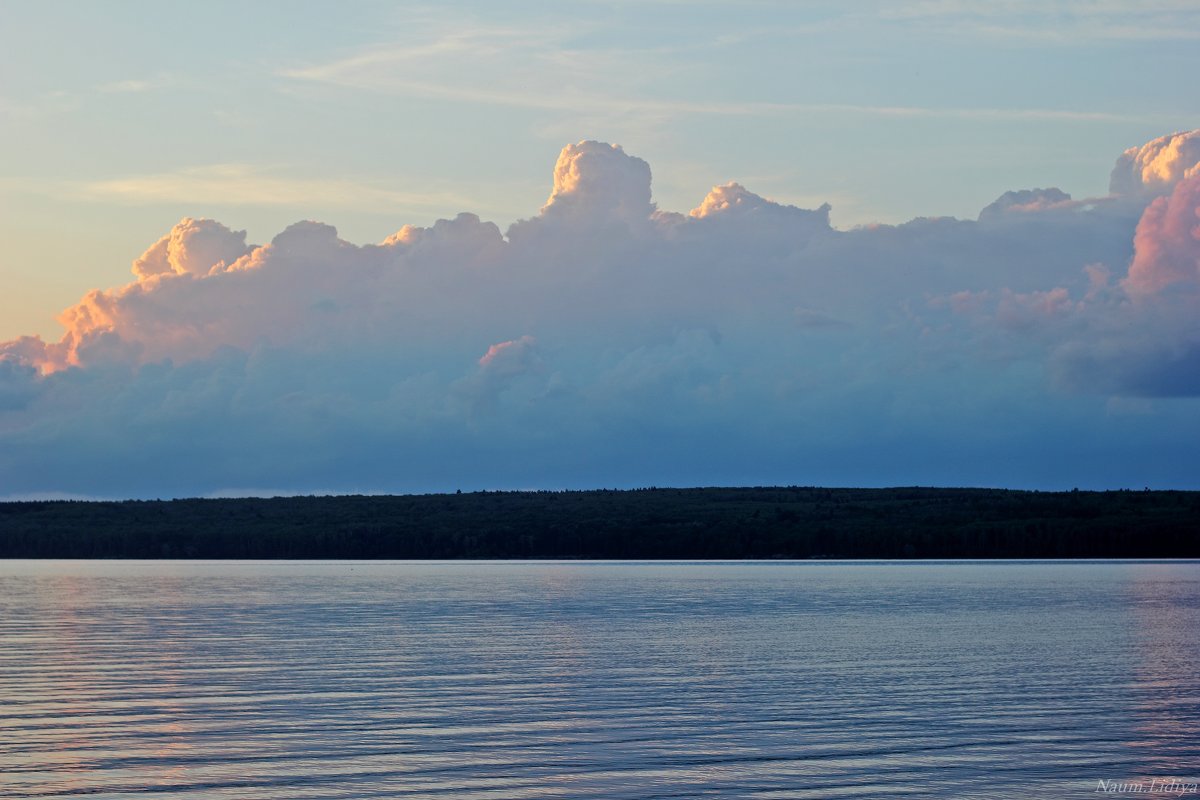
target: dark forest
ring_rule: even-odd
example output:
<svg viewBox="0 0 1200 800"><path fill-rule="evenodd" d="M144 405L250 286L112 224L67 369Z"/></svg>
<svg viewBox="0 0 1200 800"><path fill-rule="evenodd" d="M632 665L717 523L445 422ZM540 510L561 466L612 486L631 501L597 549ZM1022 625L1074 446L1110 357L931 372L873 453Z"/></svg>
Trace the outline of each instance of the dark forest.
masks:
<svg viewBox="0 0 1200 800"><path fill-rule="evenodd" d="M921 488L853 489L779 487L459 493L454 495L346 496L146 501L49 501L0 503L0 558L365 559L710 559L827 558L847 559L1200 557L1200 492L1151 491L1061 492Z"/></svg>

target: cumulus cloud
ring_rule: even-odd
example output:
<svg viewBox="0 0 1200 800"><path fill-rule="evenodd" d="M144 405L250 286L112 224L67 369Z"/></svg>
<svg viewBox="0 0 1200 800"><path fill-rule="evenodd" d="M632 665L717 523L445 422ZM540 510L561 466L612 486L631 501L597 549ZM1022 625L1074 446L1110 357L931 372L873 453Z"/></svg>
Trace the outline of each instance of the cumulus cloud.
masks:
<svg viewBox="0 0 1200 800"><path fill-rule="evenodd" d="M702 225L736 227L746 231L756 227L758 237L776 237L782 233L790 237L820 234L830 231L829 213L832 207L826 203L813 211L776 203L751 192L737 182L730 182L724 185L715 186L697 207L688 212L691 219L703 221Z"/></svg>
<svg viewBox="0 0 1200 800"><path fill-rule="evenodd" d="M593 141L585 141L563 148L555 165L553 190L542 211L543 218L591 223L598 220L615 219L628 223L641 224L648 219L654 208L651 202L651 174L649 165L644 160L627 155L620 146Z"/></svg>
<svg viewBox="0 0 1200 800"><path fill-rule="evenodd" d="M1070 391L1106 394L1121 397L1195 397L1200 389L1200 251L1200 174L1186 176L1187 169L1174 169L1173 187L1168 194L1148 198L1145 206L1122 203L1119 207L1140 209L1131 236L1132 251L1127 259L1115 254L1108 263L1086 263L1081 268L1082 282L1020 292L1008 289L961 292L932 300L931 307L949 309L975 326L975 339L982 329L994 344L1001 329L1015 336L1006 342L1011 356L1033 360L1038 352L1047 353L1045 367L1053 384ZM1093 216L1095 206L1053 199L1050 204L1041 203L1036 192L1006 194L1016 202L1031 201L1033 213L1060 221L1072 216ZM1122 159L1143 156L1146 164L1165 163L1163 151L1177 154L1190 138L1179 135L1158 139L1140 148L1132 148ZM981 223L1006 213L1002 197L993 213L980 216Z"/></svg>
<svg viewBox="0 0 1200 800"><path fill-rule="evenodd" d="M1055 187L1044 189L1020 190L1006 192L980 212L979 219L984 220L997 218L1007 214L1043 211L1047 209L1064 207L1071 202L1071 196Z"/></svg>
<svg viewBox="0 0 1200 800"><path fill-rule="evenodd" d="M728 184L715 186L704 199L701 204L690 212L690 217L701 218L719 214L745 216L768 213L779 207L752 193L736 182L729 182Z"/></svg>
<svg viewBox="0 0 1200 800"><path fill-rule="evenodd" d="M504 341L491 345L477 363L479 368L456 383L457 391L469 401L472 414L492 413L501 399L501 395L513 388L523 376L539 372L543 366L535 337L526 335L517 339Z"/></svg>
<svg viewBox="0 0 1200 800"><path fill-rule="evenodd" d="M523 336L519 339L506 341L491 345L486 352L478 361L480 368L488 374L506 376L517 374L526 371L533 360L537 341L532 336Z"/></svg>
<svg viewBox="0 0 1200 800"><path fill-rule="evenodd" d="M1200 171L1178 182L1169 196L1156 198L1145 210L1135 232L1135 254L1123 286L1138 296L1159 292L1169 287L1200 288Z"/></svg>
<svg viewBox="0 0 1200 800"><path fill-rule="evenodd" d="M1159 194L1169 192L1179 181L1200 174L1200 129L1161 136L1140 146L1128 148L1118 159L1110 176L1110 191L1115 195Z"/></svg>
<svg viewBox="0 0 1200 800"><path fill-rule="evenodd" d="M918 218L905 224L835 230L827 206L807 210L771 201L734 182L716 186L688 214L659 210L652 198L650 165L617 146L588 140L562 149L545 207L504 231L469 212L425 227L407 224L375 245L346 242L330 224L300 221L262 245L214 220L185 218L134 260L129 284L90 292L59 317L66 331L57 342L27 336L0 344L0 481L9 493L192 494L265 485L355 491L452 489L458 486L568 486L691 483L964 483L1014 485L1139 485L1196 473L1200 416L1154 405L1154 398L1200 396L1198 292L1200 176L1188 176L1192 134L1181 134L1122 155L1143 176L1126 197L1076 200L1057 188L1008 191L973 220ZM1147 414L1109 416L1110 396L1150 398ZM1174 446L1180 471L1163 473L1158 465Z"/></svg>
<svg viewBox="0 0 1200 800"><path fill-rule="evenodd" d="M1200 395L1200 173L1180 180L1169 195L1157 197L1144 210L1134 232L1134 253L1127 272L1115 285L1109 286L1107 271L1093 267L1091 292L1077 305L1077 334L1059 343L1054 364L1069 385L1126 396L1169 397L1192 397Z"/></svg>
<svg viewBox="0 0 1200 800"><path fill-rule="evenodd" d="M147 250L142 256L133 262L132 271L140 280L167 273L179 274L204 275L214 269L220 269L235 262L249 251L245 242L246 231L235 232L213 220L197 220L185 218Z"/></svg>

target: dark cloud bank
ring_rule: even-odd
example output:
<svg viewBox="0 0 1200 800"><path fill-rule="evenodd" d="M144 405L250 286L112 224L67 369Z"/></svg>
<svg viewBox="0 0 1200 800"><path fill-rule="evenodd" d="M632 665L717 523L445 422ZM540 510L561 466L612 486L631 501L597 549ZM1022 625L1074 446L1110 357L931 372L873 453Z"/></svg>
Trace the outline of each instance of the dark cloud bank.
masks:
<svg viewBox="0 0 1200 800"><path fill-rule="evenodd" d="M660 210L651 201L650 167L617 147L589 141L564 148L555 167L553 193L539 214L502 231L468 213L423 228L408 226L377 245L353 246L326 224L301 221L260 247L215 220L184 219L133 263L134 283L90 293L60 317L67 331L58 343L27 337L0 344L0 495L69 494L131 496L290 491L411 491L489 488L782 483L861 485L931 484L1031 487L1196 486L1200 460L1200 131L1158 138L1119 157L1107 197L1076 200L1057 188L1008 191L973 220L919 218L903 225L834 230L826 206L812 211L773 203L734 183L716 187L689 215Z"/></svg>

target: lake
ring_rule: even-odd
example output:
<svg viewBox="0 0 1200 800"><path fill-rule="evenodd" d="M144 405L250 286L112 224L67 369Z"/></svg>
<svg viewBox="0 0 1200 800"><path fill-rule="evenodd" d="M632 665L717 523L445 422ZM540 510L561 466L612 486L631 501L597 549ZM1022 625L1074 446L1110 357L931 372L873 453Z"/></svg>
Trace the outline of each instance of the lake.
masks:
<svg viewBox="0 0 1200 800"><path fill-rule="evenodd" d="M1151 795L1170 797L1200 779L1200 568L1198 562L436 562L170 562L0 561L0 798L456 798L943 798L1090 797L1140 780Z"/></svg>

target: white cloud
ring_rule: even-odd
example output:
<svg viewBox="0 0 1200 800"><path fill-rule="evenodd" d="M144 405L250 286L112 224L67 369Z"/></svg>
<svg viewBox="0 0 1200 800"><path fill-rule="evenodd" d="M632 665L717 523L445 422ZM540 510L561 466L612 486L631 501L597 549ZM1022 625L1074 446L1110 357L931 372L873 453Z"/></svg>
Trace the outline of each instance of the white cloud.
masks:
<svg viewBox="0 0 1200 800"><path fill-rule="evenodd" d="M1127 149L1117 161L1110 178L1110 191L1116 195L1155 195L1169 192L1180 181L1200 173L1200 129L1162 136L1140 146Z"/></svg>
<svg viewBox="0 0 1200 800"><path fill-rule="evenodd" d="M185 218L133 263L132 272L141 279L147 279L155 275L166 274L185 274L203 276L213 269L220 269L232 264L249 252L245 240L246 231L234 232L214 220L197 220Z"/></svg>
<svg viewBox="0 0 1200 800"><path fill-rule="evenodd" d="M122 177L84 183L76 189L84 197L135 204L149 204L167 202L228 206L246 205L291 207L336 206L359 209L377 209L388 206L441 209L466 206L471 202L466 196L445 191L419 192L398 191L367 182L333 178L309 178L277 174L246 164L213 164L185 168L163 173Z"/></svg>
<svg viewBox="0 0 1200 800"><path fill-rule="evenodd" d="M542 211L543 218L591 223L611 217L630 224L643 224L649 220L654 208L651 202L651 175L649 165L641 159L629 156L618 146L592 141L586 141L564 147L555 166L553 190Z"/></svg>
<svg viewBox="0 0 1200 800"><path fill-rule="evenodd" d="M101 93L110 94L138 94L153 91L170 87L175 81L170 75L161 74L151 78L137 78L114 81L100 85L98 89Z"/></svg>
<svg viewBox="0 0 1200 800"><path fill-rule="evenodd" d="M427 20L407 26L406 34L397 40L330 61L286 68L277 73L294 88L322 86L400 96L536 110L570 118L570 126L586 121L599 129L616 126L654 127L670 119L688 116L753 117L824 115L973 120L980 121L1146 122L1146 116L1094 109L965 106L748 100L711 94L693 97L665 96L659 85L673 73L701 71L712 66L712 52L696 46L690 49L586 47L577 43L592 31L576 26L513 27L481 24L471 20ZM542 120L540 130L558 132L563 125Z"/></svg>

